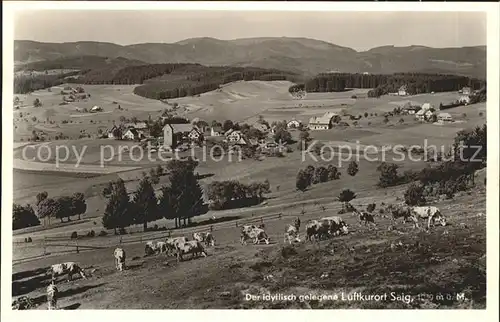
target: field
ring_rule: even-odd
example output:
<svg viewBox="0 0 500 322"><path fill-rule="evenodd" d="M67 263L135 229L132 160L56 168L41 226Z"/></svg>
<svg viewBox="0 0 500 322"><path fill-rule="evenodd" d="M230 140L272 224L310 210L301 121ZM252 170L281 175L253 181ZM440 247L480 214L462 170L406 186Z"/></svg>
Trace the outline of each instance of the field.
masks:
<svg viewBox="0 0 500 322"><path fill-rule="evenodd" d="M216 246L207 249L208 256L178 263L173 258L162 255L143 257L143 243L124 244L128 260L128 269L120 273L115 270L112 257L113 237L96 237L100 245L108 245L106 249L48 257L33 261L13 265L13 291L15 296L28 294L40 304L39 309L45 309L44 288L46 280L42 273L49 264L71 260L79 261L90 275L89 279L58 283L62 298L59 305L64 308L101 309L229 308L485 308L485 189L477 189L469 195L465 194L458 199L437 204L451 223L445 227L435 227L429 233L399 223L392 232L387 229L390 223L387 218L377 217L377 227L369 228L357 224L353 215L343 215L352 230L350 234L315 244L307 242L285 247L282 240L283 225L292 221L292 217L263 222L271 238L271 245L239 245L239 228L225 224L215 225L214 234L217 240ZM332 299L321 301L311 299L287 301L246 300L247 295L279 294L301 296L312 295L347 296L354 293L389 295L385 301L345 301ZM303 219L335 214L340 207L338 203L324 211L310 206ZM376 200L391 202L392 198L373 194L353 203L357 206ZM398 301L390 298L391 291L399 296ZM443 300L435 299L441 292ZM174 233L188 235L190 231ZM431 300L425 294L435 296ZM406 301L410 295L414 301ZM459 298L465 294L465 300Z"/></svg>
<svg viewBox="0 0 500 322"><path fill-rule="evenodd" d="M377 218L377 228L372 230L359 226L352 214L344 215L353 229L352 234L316 244L302 243L281 253L283 227L297 216L308 219L337 213L341 205L335 199L343 188L349 188L358 195L352 204L363 209L369 203L393 202L402 197L405 186L387 189L377 189L378 174L376 168L383 161L392 162L393 153L377 154L377 161L358 159L360 172L353 178L346 173L347 164L357 156L341 152L328 161L315 161L312 155L303 156L293 144L293 151L282 158L270 157L261 161L245 160L238 162L226 160L200 162L196 171L205 178L199 180L203 188L213 180L235 179L247 183L269 179L272 191L264 203L253 207L210 212L194 219L199 225L215 216L222 222L213 225L218 245L208 249L209 258L176 263L172 258L143 258L143 242L125 244L128 258L141 257L130 261L128 270L122 273L115 272L111 253L120 240L115 236L84 239L80 244L104 249L84 250L75 255L73 246L48 248L49 254L44 256L44 238L68 238L73 230L83 235L92 230L99 233L105 200L100 194L105 183L122 177L130 194L134 191L142 172L165 161L133 161L132 142L96 138L98 129L106 130L121 117L157 118L166 108L182 115L204 119L210 124L212 120L254 123L261 115L269 122L295 118L306 123L310 117L332 111L364 116L356 124L344 118L351 126L323 131L310 131L313 139L327 145L373 145L379 148L403 144L450 146L457 131L486 123L486 104L482 103L445 110L457 121L449 124L421 124L412 115L391 117L386 125L382 115L404 101L397 97L366 98L366 90L354 89L346 92L308 94L304 100L293 100L288 92L289 81L266 82L233 82L218 90L193 97L173 99L165 103L133 95L133 85L85 85L83 89L92 96L84 101L62 105L61 87L19 96L22 108L14 111L15 134L14 165L14 203L33 203L38 192L45 191L52 197L83 191L87 202L87 211L81 220L24 229L14 232L14 296L29 294L43 302L44 276L38 276L42 268L61 261L77 260L89 271L96 269L89 280L60 284L63 294L62 305L71 308L204 308L311 307L334 308L360 307L369 308L388 307L392 308L473 306L479 308L485 305L483 270L477 262L486 253L485 216L470 216L485 211L485 191L478 188L455 199L437 203L451 222L451 226L434 228L428 233L400 225L400 233L387 230L389 223L384 217ZM265 292L295 294L353 292L382 293L391 291L416 293L465 292L474 302L421 303L407 304L400 302L278 302L245 301L244 294ZM340 167L341 179L316 185L302 193L295 190L295 178L298 171L310 164L315 166L333 164ZM272 246L240 246L235 221L259 220L261 216L272 239ZM439 93L412 96L404 99L421 103L447 103L457 99L457 93ZM23 148L33 130L46 132L53 139L36 146L30 143L23 160ZM55 166L55 152L60 144L84 152L81 159L71 150L67 160ZM128 146L101 167L101 150L104 145L117 152L120 146ZM397 161L401 171L424 168L426 162ZM139 233L141 227L131 227L129 237L149 239L152 233ZM90 108L96 104L105 110L98 113L80 113L75 108ZM200 226L193 229L172 231L175 236L209 228ZM163 219L150 225L173 227L173 222ZM407 248L391 251L389 245L401 241ZM39 109L30 105L38 97L44 105ZM55 133L67 135L69 139L53 140ZM33 243L24 244L24 237L33 237ZM83 130L92 137L78 139ZM162 177L156 189L168 182ZM298 139L298 131L291 131L293 138ZM196 157L204 151L197 148ZM120 274L127 276L127 284ZM221 276L227 282L220 284Z"/></svg>

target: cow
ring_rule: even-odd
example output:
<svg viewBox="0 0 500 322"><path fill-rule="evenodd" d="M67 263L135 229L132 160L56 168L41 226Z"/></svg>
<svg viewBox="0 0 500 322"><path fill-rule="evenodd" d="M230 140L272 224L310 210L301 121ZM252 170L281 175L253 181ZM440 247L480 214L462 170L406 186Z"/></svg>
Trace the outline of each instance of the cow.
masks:
<svg viewBox="0 0 500 322"><path fill-rule="evenodd" d="M391 213L392 217L392 221L395 222L396 220L401 218L403 223L410 222L414 222L414 220L412 217L410 209L411 208L404 204L392 205L392 204L387 207L387 210Z"/></svg>
<svg viewBox="0 0 500 322"><path fill-rule="evenodd" d="M47 272L47 273L52 275L52 279L56 279L57 276L65 274L68 274L68 281L71 281L74 274L80 274L83 279L87 278L84 272L77 263L73 262L64 262L66 263L55 264L51 266Z"/></svg>
<svg viewBox="0 0 500 322"><path fill-rule="evenodd" d="M284 242L286 243L287 239L290 244L292 244L292 241L300 242L299 232L300 224L300 219L296 218L293 225L289 224L285 227Z"/></svg>
<svg viewBox="0 0 500 322"><path fill-rule="evenodd" d="M415 218L415 222L421 219L427 220L427 229L430 229L431 224L434 225L438 221L442 226L446 226L446 220L444 216L443 216L438 208L434 206L425 206L423 207L412 207L410 211L411 211L411 215ZM418 224L415 225L418 227Z"/></svg>
<svg viewBox="0 0 500 322"><path fill-rule="evenodd" d="M209 232L202 232L200 233L196 232L194 233L193 234L193 239L205 244L205 246L215 246L215 239L211 233Z"/></svg>
<svg viewBox="0 0 500 322"><path fill-rule="evenodd" d="M359 220L360 224L364 222L365 226L369 223L373 225L376 225L374 220L374 216L370 213L368 212L355 210L355 214L358 215Z"/></svg>
<svg viewBox="0 0 500 322"><path fill-rule="evenodd" d="M249 231L246 231L242 232L241 241L241 243L246 245L247 243L247 239L252 239L254 240L254 244L257 244L263 241L267 244L269 244L269 238L268 236L262 228L255 227L255 228Z"/></svg>
<svg viewBox="0 0 500 322"><path fill-rule="evenodd" d="M148 241L145 246L145 255L147 256L152 255L156 253L157 253L157 242L152 241Z"/></svg>
<svg viewBox="0 0 500 322"><path fill-rule="evenodd" d="M55 284L55 279L52 279L50 284L49 285L46 290L47 294L47 298L48 310L57 310L57 302L59 295L59 291L56 285Z"/></svg>
<svg viewBox="0 0 500 322"><path fill-rule="evenodd" d="M121 248L117 248L114 250L115 266L118 271L123 271L125 268L125 262L126 256L125 251Z"/></svg>
<svg viewBox="0 0 500 322"><path fill-rule="evenodd" d="M167 238L165 242L167 249L167 254L173 254L175 253L177 249L177 245L181 243L184 243L188 241L188 238L183 236L179 236L181 237L177 237Z"/></svg>
<svg viewBox="0 0 500 322"><path fill-rule="evenodd" d="M343 221L341 217L337 216L332 216L330 217L325 217L320 219L321 223L322 221L322 226L326 228L327 226L327 235L340 235L341 233L345 234L349 233L347 224Z"/></svg>
<svg viewBox="0 0 500 322"><path fill-rule="evenodd" d="M196 240L190 240L192 241L180 242L176 245L177 255L177 261L182 261L182 255L185 254L191 254L191 258L195 258L193 257L201 255L204 257L207 257L207 255L201 242L200 242Z"/></svg>

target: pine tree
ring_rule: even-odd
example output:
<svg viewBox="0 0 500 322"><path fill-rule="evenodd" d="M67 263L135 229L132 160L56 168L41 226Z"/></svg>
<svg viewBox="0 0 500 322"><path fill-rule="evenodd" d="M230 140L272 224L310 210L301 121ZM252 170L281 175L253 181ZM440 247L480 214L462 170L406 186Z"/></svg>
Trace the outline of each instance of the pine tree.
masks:
<svg viewBox="0 0 500 322"><path fill-rule="evenodd" d="M159 206L166 219L174 219L177 228L182 218L186 225L186 220L201 214L204 208L203 197L203 192L194 173L197 163L189 160L184 162L176 160L172 160L166 165L169 170L168 181L172 184L163 186Z"/></svg>
<svg viewBox="0 0 500 322"><path fill-rule="evenodd" d="M102 221L103 226L107 229L114 229L116 235L116 228L122 229L129 226L132 222L130 214L131 214L131 204L125 188L124 180L120 179L112 183L110 192Z"/></svg>
<svg viewBox="0 0 500 322"><path fill-rule="evenodd" d="M144 176L139 182L139 186L135 193L133 200L134 204L134 223L143 225L144 231L147 231L147 223L159 219L158 214L157 199L152 185L151 180L148 176Z"/></svg>

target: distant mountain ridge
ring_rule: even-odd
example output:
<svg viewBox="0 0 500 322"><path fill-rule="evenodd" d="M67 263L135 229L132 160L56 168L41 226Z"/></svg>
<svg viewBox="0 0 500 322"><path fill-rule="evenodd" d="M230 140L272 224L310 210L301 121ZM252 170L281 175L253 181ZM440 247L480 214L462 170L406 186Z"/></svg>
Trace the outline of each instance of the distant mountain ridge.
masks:
<svg viewBox="0 0 500 322"><path fill-rule="evenodd" d="M111 43L86 41L62 43L49 43L21 40L14 41L14 57L17 64L39 61L63 59L80 56L99 56L111 58L124 58L135 62L156 63L197 63L209 66L218 65L247 66L285 70L310 75L331 71L355 73L381 73L385 74L399 72L430 72L455 74L481 78L486 78L486 46L480 46L453 48L435 48L414 45L406 47L382 46L359 52L351 48L340 46L324 41L306 38L270 37L223 40L204 37L187 39L174 43L146 43L123 46Z"/></svg>

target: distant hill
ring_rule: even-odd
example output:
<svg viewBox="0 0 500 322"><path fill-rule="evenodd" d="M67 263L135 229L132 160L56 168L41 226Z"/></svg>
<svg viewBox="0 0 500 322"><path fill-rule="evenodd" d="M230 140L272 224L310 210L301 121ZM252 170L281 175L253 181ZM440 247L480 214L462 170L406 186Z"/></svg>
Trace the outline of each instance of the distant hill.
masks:
<svg viewBox="0 0 500 322"><path fill-rule="evenodd" d="M361 73L366 72L370 73L423 72L457 74L481 78L486 78L486 46L451 48L433 48L422 46L397 47L391 46L378 47L363 52L322 41L307 38L269 37L229 40L229 41L210 38L193 38L169 44L161 43L147 43L123 46L110 43L93 42L47 43L19 40L15 41L14 54L16 64L81 56L97 56L124 59L149 63L197 63L209 66L230 65L244 67L248 66L292 71L307 75L312 75L333 70L338 72Z"/></svg>

